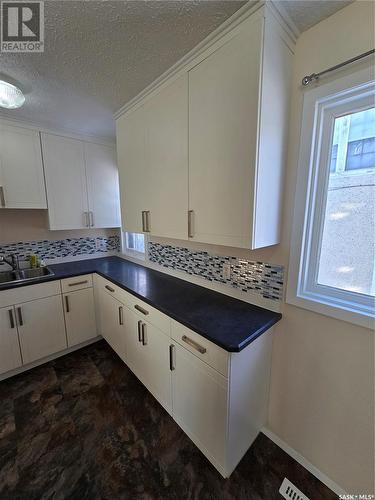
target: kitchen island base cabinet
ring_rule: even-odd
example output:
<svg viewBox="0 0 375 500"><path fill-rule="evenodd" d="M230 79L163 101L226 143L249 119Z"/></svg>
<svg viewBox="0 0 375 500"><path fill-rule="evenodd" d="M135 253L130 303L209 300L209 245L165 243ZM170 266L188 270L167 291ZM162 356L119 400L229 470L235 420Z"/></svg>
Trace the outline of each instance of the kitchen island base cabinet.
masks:
<svg viewBox="0 0 375 500"><path fill-rule="evenodd" d="M22 360L20 350L18 335L15 319L15 315L14 306L0 308L0 374L14 369L22 365Z"/></svg>
<svg viewBox="0 0 375 500"><path fill-rule="evenodd" d="M15 305L19 336L23 362L25 364L32 362L67 348L67 341L66 337L61 295L52 296Z"/></svg>

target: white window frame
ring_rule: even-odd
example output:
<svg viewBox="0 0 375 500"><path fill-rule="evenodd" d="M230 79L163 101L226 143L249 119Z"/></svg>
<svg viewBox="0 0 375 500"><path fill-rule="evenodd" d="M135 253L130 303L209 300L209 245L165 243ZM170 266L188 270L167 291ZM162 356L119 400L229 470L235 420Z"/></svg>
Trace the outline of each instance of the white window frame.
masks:
<svg viewBox="0 0 375 500"><path fill-rule="evenodd" d="M127 231L122 231L122 253L134 259L144 261L146 260L148 243L147 235L143 234L144 238L145 251L144 252L140 252L136 250L127 247Z"/></svg>
<svg viewBox="0 0 375 500"><path fill-rule="evenodd" d="M291 244L286 301L291 304L369 328L374 328L374 317L375 298L367 295L319 284L317 280L329 177L330 151L333 135L334 121L336 117L358 110L366 109L375 105L375 85L373 81L373 69L369 67L306 91L303 100L303 110L296 193Z"/></svg>

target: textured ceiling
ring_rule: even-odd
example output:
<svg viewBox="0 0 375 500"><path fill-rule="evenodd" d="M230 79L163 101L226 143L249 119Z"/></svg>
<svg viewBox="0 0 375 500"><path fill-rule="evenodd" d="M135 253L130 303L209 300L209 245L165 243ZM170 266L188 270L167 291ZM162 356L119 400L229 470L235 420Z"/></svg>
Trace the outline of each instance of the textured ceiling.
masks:
<svg viewBox="0 0 375 500"><path fill-rule="evenodd" d="M322 20L328 17L345 6L353 2L353 0L309 0L305 1L295 0L282 0L280 3L282 4L298 28L300 32L302 32L308 29Z"/></svg>
<svg viewBox="0 0 375 500"><path fill-rule="evenodd" d="M18 82L26 94L26 104L18 110L0 111L3 116L35 122L47 127L112 138L114 134L113 112L117 110L172 65L242 6L246 2L233 0L181 1L95 1L46 0L45 5L45 52L38 54L0 54L0 78ZM299 28L304 30L350 2L342 1L293 1L282 2Z"/></svg>

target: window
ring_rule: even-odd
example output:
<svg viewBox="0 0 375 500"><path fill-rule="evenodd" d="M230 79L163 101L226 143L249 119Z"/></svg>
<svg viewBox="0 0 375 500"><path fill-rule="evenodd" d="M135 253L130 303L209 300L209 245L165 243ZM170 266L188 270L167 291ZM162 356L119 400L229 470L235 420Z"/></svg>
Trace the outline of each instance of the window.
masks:
<svg viewBox="0 0 375 500"><path fill-rule="evenodd" d="M132 254L138 257L144 257L145 253L145 238L144 234L138 233L126 232L124 237L125 249L125 253Z"/></svg>
<svg viewBox="0 0 375 500"><path fill-rule="evenodd" d="M371 82L371 74L368 68L356 73L305 92L304 99L299 166L287 294L287 302L368 327L373 327L375 300L375 84Z"/></svg>

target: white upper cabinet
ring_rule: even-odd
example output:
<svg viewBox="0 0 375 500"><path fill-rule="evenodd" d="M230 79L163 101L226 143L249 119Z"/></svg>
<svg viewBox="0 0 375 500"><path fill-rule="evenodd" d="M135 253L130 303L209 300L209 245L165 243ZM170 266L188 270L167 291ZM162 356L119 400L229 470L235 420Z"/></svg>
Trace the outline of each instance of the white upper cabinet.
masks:
<svg viewBox="0 0 375 500"><path fill-rule="evenodd" d="M42 209L46 209L47 207L39 133L37 131L19 127L10 126L0 123L0 208Z"/></svg>
<svg viewBox="0 0 375 500"><path fill-rule="evenodd" d="M279 243L280 204L284 155L285 132L287 125L288 87L291 53L281 38L276 24L271 26L271 20L256 14L233 34L232 38L189 72L189 208L191 212L191 239L201 242L254 249Z"/></svg>
<svg viewBox="0 0 375 500"><path fill-rule="evenodd" d="M117 147L121 202L121 216L123 229L130 232L140 233L145 229L143 216L145 211L149 210L148 205L149 199L148 166L146 160L146 141L145 118L144 107L140 107L129 114L120 118L117 122Z"/></svg>
<svg viewBox="0 0 375 500"><path fill-rule="evenodd" d="M146 109L147 141L148 162L149 166L148 175L149 190L150 196L148 221L149 225L148 229L153 235L180 239L187 239L187 226L186 221L188 206L188 78L186 74L162 90L145 105Z"/></svg>
<svg viewBox="0 0 375 500"><path fill-rule="evenodd" d="M84 228L89 226L86 177L85 172L84 152L83 145L81 141L65 137L61 137L56 135L41 133L45 171L46 186L48 199L48 208L50 229L77 229Z"/></svg>
<svg viewBox="0 0 375 500"><path fill-rule="evenodd" d="M292 42L270 8L266 5L209 45L207 49L180 69L179 74L163 81L161 86L133 104L117 120L117 144L119 163L123 229L134 232L148 232L156 236L193 240L199 242L254 249L277 244L279 240L281 206L292 57Z"/></svg>
<svg viewBox="0 0 375 500"><path fill-rule="evenodd" d="M164 87L141 107L120 118L117 122L118 159L120 179L121 200L123 229L132 232L148 232L157 236L187 239L188 180L188 79L186 74Z"/></svg>
<svg viewBox="0 0 375 500"><path fill-rule="evenodd" d="M120 208L118 172L116 162L116 156L115 151L112 147L96 143L86 142L84 145L86 170L88 191L88 203L90 215L90 223L92 227L105 228L121 227Z"/></svg>
<svg viewBox="0 0 375 500"><path fill-rule="evenodd" d="M93 227L103 228L108 227L116 227L120 226L119 205L119 192L117 172L113 149L108 146L51 134L41 133L48 204L50 229L56 230L65 229L79 229Z"/></svg>

